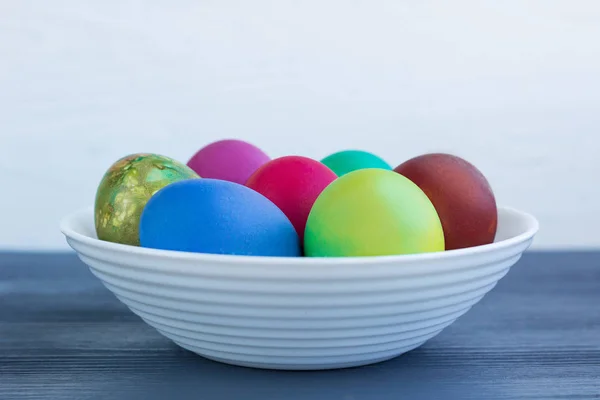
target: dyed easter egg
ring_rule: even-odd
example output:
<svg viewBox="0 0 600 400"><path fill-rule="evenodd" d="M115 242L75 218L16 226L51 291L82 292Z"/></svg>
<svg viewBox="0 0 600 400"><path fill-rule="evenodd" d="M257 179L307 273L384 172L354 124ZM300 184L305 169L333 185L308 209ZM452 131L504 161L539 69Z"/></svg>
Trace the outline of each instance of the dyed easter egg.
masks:
<svg viewBox="0 0 600 400"><path fill-rule="evenodd" d="M421 188L430 199L435 207L441 220L445 235L446 250L450 250L488 244L494 242L497 226L497 207L494 194L486 178L475 166L463 159L454 155L439 153L431 153L412 158L395 168L396 172L408 178Z"/></svg>
<svg viewBox="0 0 600 400"><path fill-rule="evenodd" d="M247 142L233 139L227 139L214 142L202 148L189 160L187 165L204 178L210 178L219 179L244 184L251 174L263 164L270 160L270 157L257 147Z"/></svg>
<svg viewBox="0 0 600 400"><path fill-rule="evenodd" d="M105 173L97 189L95 201L95 227L98 239L118 243L139 246L139 219L144 207L153 194L168 184L182 180L200 178L195 172L185 165L168 157L156 154L139 153L127 156L116 161Z"/></svg>
<svg viewBox="0 0 600 400"><path fill-rule="evenodd" d="M295 257L301 255L301 248L298 237L292 224L279 208L260 193L237 183L214 179L201 179L172 183L155 194L146 205L140 220L140 239L142 247L180 251L218 254Z"/></svg>
<svg viewBox="0 0 600 400"><path fill-rule="evenodd" d="M304 251L306 256L321 257L341 257L407 254L444 251L444 236L440 220L431 202L421 189L408 179L392 171L381 169L361 169L344 175L333 182L319 195L312 208L307 221L304 239Z"/></svg>
<svg viewBox="0 0 600 400"><path fill-rule="evenodd" d="M337 176L341 176L345 174L356 170L368 168L378 168L386 170L391 170L392 168L388 163L381 158L369 152L357 150L345 150L329 155L320 161L335 172Z"/></svg>
<svg viewBox="0 0 600 400"><path fill-rule="evenodd" d="M337 178L336 174L323 164L310 158L299 156L285 156L268 162L255 171L247 181L246 186L262 194L278 206L291 221L302 241L307 218L314 202L321 192L333 181Z"/></svg>

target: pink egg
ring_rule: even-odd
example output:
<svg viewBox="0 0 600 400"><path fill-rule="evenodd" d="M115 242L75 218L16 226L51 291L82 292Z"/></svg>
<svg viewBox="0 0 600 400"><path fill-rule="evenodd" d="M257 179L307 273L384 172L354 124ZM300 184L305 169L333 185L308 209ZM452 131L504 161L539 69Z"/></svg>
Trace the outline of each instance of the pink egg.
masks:
<svg viewBox="0 0 600 400"><path fill-rule="evenodd" d="M270 157L257 147L245 141L233 139L227 139L214 142L202 148L188 161L187 165L203 178L212 178L244 184L251 174L257 170L262 165L269 161Z"/></svg>
<svg viewBox="0 0 600 400"><path fill-rule="evenodd" d="M320 162L306 157L298 156L285 156L268 162L259 168L246 182L246 186L260 193L277 205L290 220L294 226L301 240L304 235L305 225L312 206L319 194L338 177L332 170Z"/></svg>

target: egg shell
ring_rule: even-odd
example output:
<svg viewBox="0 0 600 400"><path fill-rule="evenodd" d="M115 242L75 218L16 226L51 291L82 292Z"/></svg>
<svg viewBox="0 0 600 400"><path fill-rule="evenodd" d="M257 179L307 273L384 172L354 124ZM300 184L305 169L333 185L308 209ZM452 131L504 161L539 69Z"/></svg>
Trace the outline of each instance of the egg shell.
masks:
<svg viewBox="0 0 600 400"><path fill-rule="evenodd" d="M246 182L246 186L262 194L278 206L291 221L302 242L307 218L314 202L322 191L333 181L337 178L336 174L323 164L313 159L301 156L284 156L268 162L260 167Z"/></svg>
<svg viewBox="0 0 600 400"><path fill-rule="evenodd" d="M374 154L365 151L357 150L345 150L329 155L320 161L327 166L339 176L342 176L350 172L361 169L370 168L379 168L387 170L391 170L392 168L385 160Z"/></svg>
<svg viewBox="0 0 600 400"><path fill-rule="evenodd" d="M102 178L96 192L94 216L97 237L102 240L135 246L139 246L139 220L142 212L147 202L155 192L171 183L187 179L195 179L200 178L195 172L184 164L163 155L147 153L137 153L123 157L110 166Z"/></svg>
<svg viewBox="0 0 600 400"><path fill-rule="evenodd" d="M197 151L186 164L204 178L210 178L219 179L244 184L252 173L262 165L271 159L269 156L253 144L241 140L233 139L226 139L211 143Z"/></svg>
<svg viewBox="0 0 600 400"><path fill-rule="evenodd" d="M435 206L444 228L445 236L446 250L451 250L487 244L494 242L497 226L497 206L494 194L489 183L483 174L472 164L460 157L444 153L431 153L418 156L406 161L395 168L396 172L408 178L420 187L427 195Z"/></svg>
<svg viewBox="0 0 600 400"><path fill-rule="evenodd" d="M340 257L408 254L444 251L444 236L440 220L431 202L421 189L408 179L392 171L381 169L361 169L344 175L333 182L319 195L312 208L307 221L304 239L304 255L316 257Z"/></svg>
<svg viewBox="0 0 600 400"><path fill-rule="evenodd" d="M240 184L216 179L199 179L201 180L179 182L165 187L153 196L146 206L142 214L140 224L141 246L158 249L218 254L293 257L302 255L298 237L290 221L277 206L261 194Z"/></svg>

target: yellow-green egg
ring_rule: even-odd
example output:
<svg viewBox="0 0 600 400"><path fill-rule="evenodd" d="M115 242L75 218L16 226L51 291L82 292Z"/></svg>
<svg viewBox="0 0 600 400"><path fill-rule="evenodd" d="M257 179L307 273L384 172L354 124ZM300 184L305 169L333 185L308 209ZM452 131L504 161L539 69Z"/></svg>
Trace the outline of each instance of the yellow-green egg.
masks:
<svg viewBox="0 0 600 400"><path fill-rule="evenodd" d="M97 189L94 208L95 226L98 239L118 243L139 246L139 223L141 214L147 202L157 191L171 183L187 179L196 179L200 177L191 168L171 158L157 154L137 153L122 158L115 162L105 173Z"/></svg>
<svg viewBox="0 0 600 400"><path fill-rule="evenodd" d="M435 208L424 192L410 180L395 172L376 168L367 168L347 173L331 183L319 196L311 209L306 226L304 240L304 251L306 256L319 257L340 257L394 255L444 251L444 235L441 223Z"/></svg>

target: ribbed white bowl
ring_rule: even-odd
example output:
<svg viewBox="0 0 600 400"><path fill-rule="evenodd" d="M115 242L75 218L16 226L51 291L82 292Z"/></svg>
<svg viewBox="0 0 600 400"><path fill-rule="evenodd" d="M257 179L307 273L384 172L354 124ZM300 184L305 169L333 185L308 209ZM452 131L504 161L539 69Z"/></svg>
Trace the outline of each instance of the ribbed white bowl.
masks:
<svg viewBox="0 0 600 400"><path fill-rule="evenodd" d="M112 293L151 326L180 346L207 358L231 364L263 368L286 369L326 369L364 365L389 359L420 346L465 313L496 285L530 245L538 229L538 222L531 215L508 208L500 208L497 238L494 244L459 250L415 255L350 258L282 258L227 256L154 250L105 242L96 239L91 208L77 212L62 220L61 228L69 244Z"/></svg>

